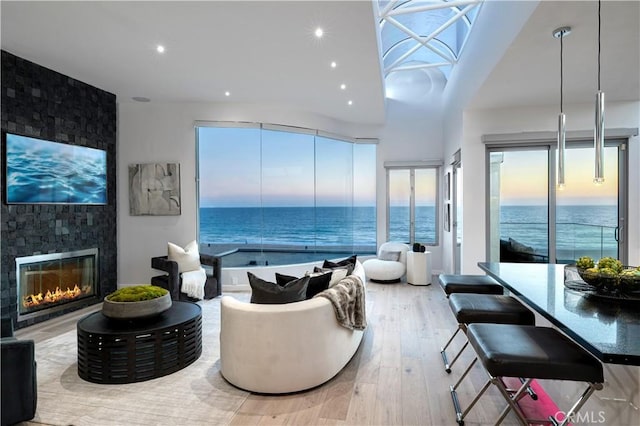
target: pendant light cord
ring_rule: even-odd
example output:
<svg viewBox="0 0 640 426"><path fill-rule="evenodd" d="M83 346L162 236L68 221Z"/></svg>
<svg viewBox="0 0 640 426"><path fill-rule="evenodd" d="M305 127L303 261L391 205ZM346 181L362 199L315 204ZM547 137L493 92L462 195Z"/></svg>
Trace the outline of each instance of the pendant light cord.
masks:
<svg viewBox="0 0 640 426"><path fill-rule="evenodd" d="M562 114L563 110L563 42L564 34L563 32L560 36L560 111Z"/></svg>
<svg viewBox="0 0 640 426"><path fill-rule="evenodd" d="M602 90L601 89L601 80L600 76L601 64L600 55L601 57L601 0L599 0L598 3L598 55L597 62L598 70L597 77L598 91Z"/></svg>

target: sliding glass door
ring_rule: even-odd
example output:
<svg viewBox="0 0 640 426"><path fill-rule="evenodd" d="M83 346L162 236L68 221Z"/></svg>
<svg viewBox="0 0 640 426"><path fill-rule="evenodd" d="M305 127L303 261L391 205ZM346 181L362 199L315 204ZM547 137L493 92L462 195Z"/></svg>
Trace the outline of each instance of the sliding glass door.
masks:
<svg viewBox="0 0 640 426"><path fill-rule="evenodd" d="M556 255L559 263L570 263L582 256L589 256L597 260L603 256L619 257L618 218L619 205L618 200L619 185L618 181L618 146L609 146L604 149L605 169L605 182L601 185L592 184L593 167L583 167L593 163L593 147L577 147L567 150L565 179L566 188L556 192Z"/></svg>
<svg viewBox="0 0 640 426"><path fill-rule="evenodd" d="M549 238L548 149L542 148L500 150L490 152L489 158L490 188L490 221L491 259L498 259L503 262L549 262Z"/></svg>
<svg viewBox="0 0 640 426"><path fill-rule="evenodd" d="M626 253L624 222L626 209L625 160L626 151L622 142L608 141L605 147L605 182L601 185L593 184L593 148L587 141L576 141L567 145L565 169L565 188L560 190L555 186L555 146L550 143L524 147L520 145L488 148L488 257L490 261L550 263L571 263L582 256L589 256L597 260L602 257L609 256L624 260Z"/></svg>
<svg viewBox="0 0 640 426"><path fill-rule="evenodd" d="M388 207L387 241L398 241L412 244L416 242L429 245L437 245L437 235L436 231L437 215L436 203L437 197L437 168L402 168L391 168L387 169Z"/></svg>

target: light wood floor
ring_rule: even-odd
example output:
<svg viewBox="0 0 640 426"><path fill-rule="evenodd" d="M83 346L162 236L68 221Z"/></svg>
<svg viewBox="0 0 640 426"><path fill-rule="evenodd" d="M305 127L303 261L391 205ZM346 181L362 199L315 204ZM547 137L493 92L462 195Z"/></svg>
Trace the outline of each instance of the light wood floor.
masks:
<svg viewBox="0 0 640 426"><path fill-rule="evenodd" d="M77 376L76 351L76 323L79 318L97 309L99 305L19 331L18 337L35 339L38 368L38 407L35 419L30 424L75 425L376 425L456 425L449 389L470 359L470 353L457 363L451 376L444 372L439 350L456 326L443 292L437 284L424 287L405 284L384 285L367 283L368 327L359 350L346 368L328 383L306 392L276 396L257 395L232 387L219 374L219 299L200 302L203 309L203 354L194 364L169 376L145 382L122 385L101 385L85 382ZM491 424L503 404L495 389L491 389L465 421L467 425ZM487 376L477 365L459 393L463 403L469 400ZM235 297L246 301L250 295L243 293L229 293ZM504 424L516 424L515 417L511 414Z"/></svg>

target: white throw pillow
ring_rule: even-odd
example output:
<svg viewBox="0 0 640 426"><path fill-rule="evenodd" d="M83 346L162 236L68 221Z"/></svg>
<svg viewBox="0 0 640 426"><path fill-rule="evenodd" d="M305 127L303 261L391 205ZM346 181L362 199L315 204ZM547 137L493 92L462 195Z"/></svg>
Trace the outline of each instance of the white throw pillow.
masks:
<svg viewBox="0 0 640 426"><path fill-rule="evenodd" d="M188 244L183 248L170 242L168 244L168 260L177 262L178 264L180 273L198 270L201 268L197 241L194 240Z"/></svg>
<svg viewBox="0 0 640 426"><path fill-rule="evenodd" d="M329 284L329 289L335 285L347 276L349 272L347 267L345 265L344 267L332 268L326 268L314 267L314 273L325 273L332 272L331 278ZM309 275L309 273L306 274Z"/></svg>
<svg viewBox="0 0 640 426"><path fill-rule="evenodd" d="M333 287L335 285L347 276L348 272L349 271L345 268L346 269L334 269L332 272L332 276L329 284L329 288Z"/></svg>

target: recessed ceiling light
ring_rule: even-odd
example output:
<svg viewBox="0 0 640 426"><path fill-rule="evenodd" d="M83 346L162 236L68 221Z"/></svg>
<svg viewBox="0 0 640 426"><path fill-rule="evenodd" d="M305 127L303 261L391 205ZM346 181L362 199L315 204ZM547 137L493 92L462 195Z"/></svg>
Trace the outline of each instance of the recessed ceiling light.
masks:
<svg viewBox="0 0 640 426"><path fill-rule="evenodd" d="M146 97L136 96L135 96L131 99L137 102L150 102L150 99Z"/></svg>
<svg viewBox="0 0 640 426"><path fill-rule="evenodd" d="M324 33L323 29L319 27L317 27L314 33L317 38L322 38Z"/></svg>
<svg viewBox="0 0 640 426"><path fill-rule="evenodd" d="M337 63L334 61L333 60L330 64L331 68L335 68L337 67Z"/></svg>
<svg viewBox="0 0 640 426"><path fill-rule="evenodd" d="M230 92L229 91L225 91L225 93L224 93L226 97L229 97L230 96Z"/></svg>
<svg viewBox="0 0 640 426"><path fill-rule="evenodd" d="M164 53L165 49L166 48L162 45L157 45L156 49L158 53Z"/></svg>
<svg viewBox="0 0 640 426"><path fill-rule="evenodd" d="M346 88L346 83L345 85L344 83L340 85L340 89L343 90L347 89Z"/></svg>
<svg viewBox="0 0 640 426"><path fill-rule="evenodd" d="M347 102L349 106L352 106L353 105L353 101L351 100L350 100Z"/></svg>

